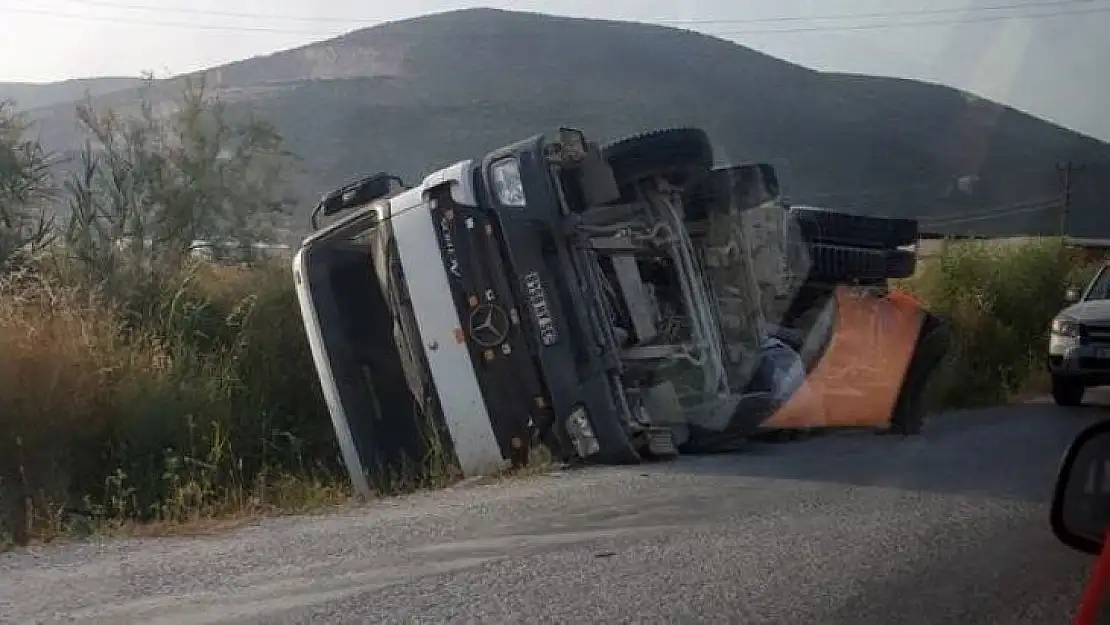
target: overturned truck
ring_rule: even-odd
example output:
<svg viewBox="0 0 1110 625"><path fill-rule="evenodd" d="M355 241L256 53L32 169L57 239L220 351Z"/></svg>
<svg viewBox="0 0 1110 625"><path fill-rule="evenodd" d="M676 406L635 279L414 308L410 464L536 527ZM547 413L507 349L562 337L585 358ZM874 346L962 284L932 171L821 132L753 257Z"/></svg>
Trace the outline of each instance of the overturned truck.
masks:
<svg viewBox="0 0 1110 625"><path fill-rule="evenodd" d="M308 339L345 462L359 491L371 492L376 473L422 459L441 443L464 475L478 475L526 461L530 449L541 444L563 461L630 463L716 449L769 428L810 428L839 423L823 399L832 391L809 384L830 353L855 354L861 350L838 337L838 321L844 301L877 298L868 291L913 272L917 223L785 205L773 167L763 164L716 167L709 139L696 128L655 131L600 147L575 130L563 129L551 137L538 136L433 173L413 187L386 173L371 176L324 196L314 213L336 217L305 240L294 261L295 282ZM794 354L795 383L784 386L767 359L771 352ZM864 425L887 418L900 388L899 373L887 385L888 403ZM905 363L883 363L883 372L905 370Z"/></svg>

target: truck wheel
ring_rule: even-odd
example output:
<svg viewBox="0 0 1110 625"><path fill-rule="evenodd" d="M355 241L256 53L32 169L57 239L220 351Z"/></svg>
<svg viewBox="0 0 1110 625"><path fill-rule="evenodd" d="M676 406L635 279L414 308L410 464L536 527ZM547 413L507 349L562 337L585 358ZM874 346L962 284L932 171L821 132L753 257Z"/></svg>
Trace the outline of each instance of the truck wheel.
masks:
<svg viewBox="0 0 1110 625"><path fill-rule="evenodd" d="M714 164L711 144L705 132L695 128L675 128L649 132L616 141L605 146L601 152L612 169L618 185L623 186L654 176L663 176L676 185L683 185L695 178L699 178L707 174Z"/></svg>
<svg viewBox="0 0 1110 625"><path fill-rule="evenodd" d="M713 169L705 176L683 190L683 201L686 222L698 222L704 220L711 210L736 210L741 213L770 201L781 200L781 191L776 173L773 167L767 164L756 163L751 164L717 167ZM762 188L756 189L757 184Z"/></svg>
<svg viewBox="0 0 1110 625"><path fill-rule="evenodd" d="M1067 377L1054 375L1052 378L1052 395L1055 402L1058 406L1067 407L1076 407L1081 405L1085 391L1085 387L1081 381Z"/></svg>
<svg viewBox="0 0 1110 625"><path fill-rule="evenodd" d="M883 249L891 249L916 243L918 236L918 222L913 219L877 217L812 207L793 206L790 210L808 239L815 243Z"/></svg>
<svg viewBox="0 0 1110 625"><path fill-rule="evenodd" d="M908 250L886 250L819 243L813 243L809 247L811 265L809 279L813 281L832 283L903 278L913 275L916 267L916 254Z"/></svg>

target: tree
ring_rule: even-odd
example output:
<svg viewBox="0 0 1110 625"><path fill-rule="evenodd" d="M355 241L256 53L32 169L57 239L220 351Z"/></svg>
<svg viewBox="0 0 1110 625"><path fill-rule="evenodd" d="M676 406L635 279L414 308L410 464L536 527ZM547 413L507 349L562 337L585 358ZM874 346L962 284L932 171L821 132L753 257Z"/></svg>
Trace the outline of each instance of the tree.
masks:
<svg viewBox="0 0 1110 625"><path fill-rule="evenodd" d="M0 102L0 266L4 266L21 252L34 250L50 241L52 230L52 218L48 217L47 204L54 191L51 174L52 160L38 141L27 137L30 127L23 116L16 112L12 102Z"/></svg>
<svg viewBox="0 0 1110 625"><path fill-rule="evenodd" d="M254 243L269 239L276 216L287 210L281 182L291 154L284 150L282 137L270 123L252 118L233 119L224 103L208 92L203 81L188 80L178 99L159 98L165 87L148 78L136 111L126 115L115 109L97 110L90 99L78 107L78 118L88 137L77 168L65 185L71 217L64 234L67 245L75 255L101 278L108 278L124 267L147 267L159 273L180 267L199 243L215 244L218 252L226 242L248 252Z"/></svg>

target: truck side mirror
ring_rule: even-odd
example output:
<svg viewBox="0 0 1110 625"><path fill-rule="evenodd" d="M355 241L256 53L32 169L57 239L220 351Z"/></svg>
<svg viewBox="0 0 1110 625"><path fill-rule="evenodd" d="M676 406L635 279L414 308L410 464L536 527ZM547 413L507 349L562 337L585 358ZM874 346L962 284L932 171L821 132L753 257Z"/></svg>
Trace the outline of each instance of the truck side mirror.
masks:
<svg viewBox="0 0 1110 625"><path fill-rule="evenodd" d="M1104 540L1110 527L1110 421L1102 421L1083 430L1065 452L1059 471L1053 495L1050 515L1051 529L1059 540L1069 547L1095 556L1102 551Z"/></svg>
<svg viewBox="0 0 1110 625"><path fill-rule="evenodd" d="M1078 302L1081 296L1079 289L1073 287L1067 289L1065 293L1065 298L1066 302L1071 303Z"/></svg>

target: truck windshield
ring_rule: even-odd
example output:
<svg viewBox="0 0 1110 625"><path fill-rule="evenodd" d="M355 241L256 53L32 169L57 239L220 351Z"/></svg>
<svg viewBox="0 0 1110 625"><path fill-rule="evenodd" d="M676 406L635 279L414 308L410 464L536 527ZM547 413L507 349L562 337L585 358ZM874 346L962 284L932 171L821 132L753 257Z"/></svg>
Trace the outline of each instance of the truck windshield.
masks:
<svg viewBox="0 0 1110 625"><path fill-rule="evenodd" d="M429 433L439 426L437 406L417 332L407 287L390 222L383 222L353 235L345 231L316 242L304 250L303 287L312 301L316 327L322 343L319 357L327 361L325 385L333 386L340 409L333 413L345 462L353 468L357 487L368 492L370 487L387 488L387 483L367 484L364 479L383 480L426 457Z"/></svg>
<svg viewBox="0 0 1110 625"><path fill-rule="evenodd" d="M1087 300L1103 300L1110 299L1110 273L1105 266L1098 274L1092 282L1091 286L1085 298Z"/></svg>

